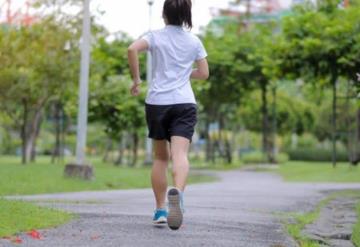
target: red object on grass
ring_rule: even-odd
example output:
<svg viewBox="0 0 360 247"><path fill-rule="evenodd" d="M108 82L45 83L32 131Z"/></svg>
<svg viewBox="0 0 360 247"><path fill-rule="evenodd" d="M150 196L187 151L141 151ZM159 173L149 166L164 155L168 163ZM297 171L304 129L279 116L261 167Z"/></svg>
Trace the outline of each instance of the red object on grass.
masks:
<svg viewBox="0 0 360 247"><path fill-rule="evenodd" d="M35 230L31 230L31 231L27 233L27 235L34 239L36 239L40 240L42 238L41 234L37 231Z"/></svg>
<svg viewBox="0 0 360 247"><path fill-rule="evenodd" d="M12 242L19 244L21 244L23 242L21 238L19 237L14 237L16 238L12 239Z"/></svg>

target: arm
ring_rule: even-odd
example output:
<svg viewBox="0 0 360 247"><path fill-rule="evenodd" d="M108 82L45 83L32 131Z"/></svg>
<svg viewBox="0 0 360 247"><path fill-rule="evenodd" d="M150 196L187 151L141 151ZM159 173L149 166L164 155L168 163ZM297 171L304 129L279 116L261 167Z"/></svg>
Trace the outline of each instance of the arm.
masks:
<svg viewBox="0 0 360 247"><path fill-rule="evenodd" d="M191 79L195 79L204 80L208 79L209 75L209 70L208 63L206 58L199 60L196 61L196 69L194 69L191 75Z"/></svg>
<svg viewBox="0 0 360 247"><path fill-rule="evenodd" d="M145 40L141 39L140 39L131 44L128 48L128 61L133 82L133 85L131 89L131 93L135 96L139 94L139 88L138 88L141 82L140 76L139 61L138 54L141 52L145 51L149 48L148 44Z"/></svg>

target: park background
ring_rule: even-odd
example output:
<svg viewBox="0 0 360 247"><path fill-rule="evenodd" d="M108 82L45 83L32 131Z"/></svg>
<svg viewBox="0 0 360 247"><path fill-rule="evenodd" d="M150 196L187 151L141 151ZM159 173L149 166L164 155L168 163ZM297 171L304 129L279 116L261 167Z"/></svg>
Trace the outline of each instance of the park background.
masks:
<svg viewBox="0 0 360 247"><path fill-rule="evenodd" d="M360 171L357 165L360 159L360 88L357 75L360 71L360 2L356 0L342 2L333 0L278 2L274 0L242 1L198 1L194 2L194 22L198 22L193 31L201 37L207 50L211 76L208 81L193 81L192 85L198 101L199 117L190 155L193 169L232 169L261 163L273 168L288 181L360 182ZM91 54L89 90L88 126L86 152L87 162L94 166L94 177L89 181L63 177L65 166L75 160L82 23L82 1L58 0L40 1L1 1L0 48L0 196L91 190L138 188L149 187L149 165L151 158L144 114L145 84L139 97L132 97L129 92L131 82L127 60L127 46L148 30L161 27L161 1L133 1L118 19L115 10L127 5L127 1L117 1L115 6L106 0L103 5L94 1L91 8ZM192 183L212 181L213 177L195 174L189 178ZM141 77L146 78L146 53L141 58ZM147 11L153 7L154 11L150 17Z"/></svg>

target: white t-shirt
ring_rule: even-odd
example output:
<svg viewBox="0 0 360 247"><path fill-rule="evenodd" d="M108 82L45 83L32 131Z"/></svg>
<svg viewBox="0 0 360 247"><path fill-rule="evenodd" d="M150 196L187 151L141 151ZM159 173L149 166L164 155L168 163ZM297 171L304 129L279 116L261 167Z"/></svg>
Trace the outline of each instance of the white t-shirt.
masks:
<svg viewBox="0 0 360 247"><path fill-rule="evenodd" d="M195 97L190 82L190 78L193 68L193 63L198 60L204 59L207 55L204 46L198 37L186 31L180 26L167 25L166 27L160 30L150 32L143 36L142 39L146 40L148 44L152 59L152 79L149 83L149 87L146 99L146 104L161 105L167 105L187 103L196 103Z"/></svg>

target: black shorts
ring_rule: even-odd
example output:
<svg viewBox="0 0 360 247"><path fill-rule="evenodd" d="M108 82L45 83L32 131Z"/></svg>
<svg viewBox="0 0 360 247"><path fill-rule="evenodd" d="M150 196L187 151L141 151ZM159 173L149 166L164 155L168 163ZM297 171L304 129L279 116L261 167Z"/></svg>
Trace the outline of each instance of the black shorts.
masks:
<svg viewBox="0 0 360 247"><path fill-rule="evenodd" d="M147 104L145 105L146 111L146 119L148 127L149 133L148 137L157 140L167 140L170 142L172 136L180 136L188 139L192 142L192 137L194 133L194 129L197 122L197 104L186 103L188 104L161 105L151 105Z"/></svg>

